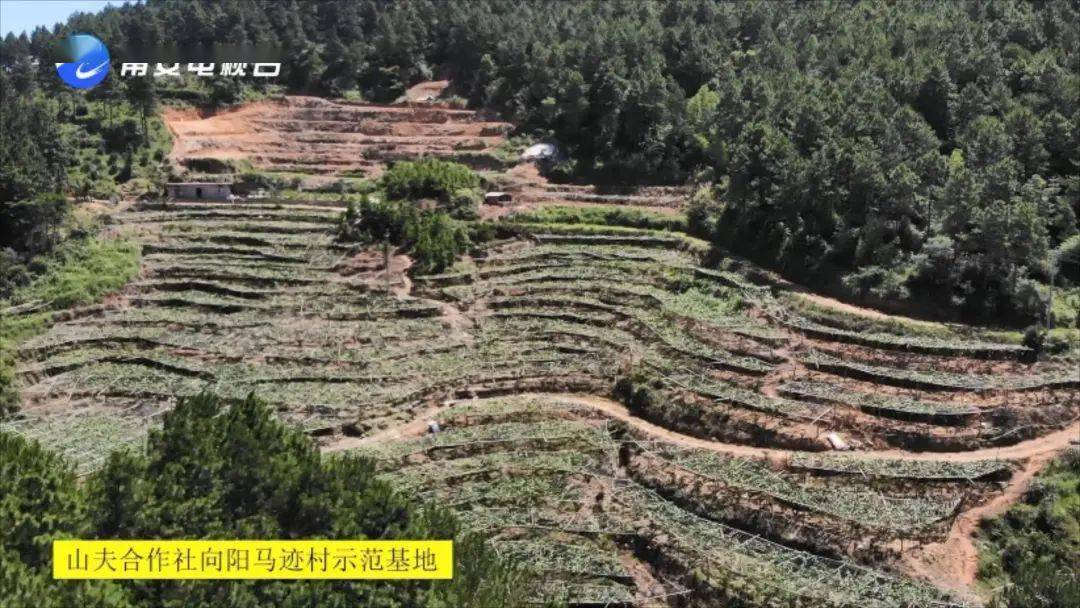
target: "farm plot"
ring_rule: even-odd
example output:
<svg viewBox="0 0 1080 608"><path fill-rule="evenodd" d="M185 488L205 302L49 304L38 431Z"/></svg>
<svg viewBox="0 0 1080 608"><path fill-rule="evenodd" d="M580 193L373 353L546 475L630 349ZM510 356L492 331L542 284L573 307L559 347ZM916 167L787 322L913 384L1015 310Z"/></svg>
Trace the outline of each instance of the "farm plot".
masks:
<svg viewBox="0 0 1080 608"><path fill-rule="evenodd" d="M779 387L780 392L818 401L839 403L862 409L869 412L896 418L929 421L943 421L957 424L962 423L965 419L979 414L980 410L974 406L936 402L923 401L863 393L851 393L838 386L826 383L800 382L792 382Z"/></svg>
<svg viewBox="0 0 1080 608"><path fill-rule="evenodd" d="M374 457L387 479L409 493L434 499L454 509L471 530L484 534L501 554L541 573L540 586L533 591L543 598L565 600L575 604L621 604L670 591L635 579L619 556L629 550L616 545L613 539L630 531L629 523L609 517L601 509L606 488L611 488L611 464L617 447L606 422L591 415L589 409L552 398L512 397L463 401L442 414L448 428L438 434L364 448L363 453Z"/></svg>
<svg viewBox="0 0 1080 608"><path fill-rule="evenodd" d="M854 455L798 453L790 458L789 465L793 468L828 474L842 474L877 477L919 480L973 480L1007 475L1010 470L1010 464L1006 461L992 459L963 462L945 460L933 461L925 461L889 459L864 459Z"/></svg>
<svg viewBox="0 0 1080 608"><path fill-rule="evenodd" d="M783 545L680 506L637 481L636 455L627 460L626 449L644 444L579 402L546 394L462 401L441 412L444 429L433 435L408 437L359 449L375 458L386 479L414 495L435 498L454 509L474 532L483 534L500 553L541 574L538 597L578 604L631 605L657 598L685 598L693 604L725 587L744 597L783 597L793 601L821 601L830 606L950 605L951 599L928 587L844 561L831 560ZM671 474L689 469L725 480L747 492L760 492L813 509L842 522L905 528L933 520L952 507L948 497L935 501L848 489L834 494L795 475L771 472L762 464L744 459L726 459L654 442L648 447L663 454L664 467ZM888 509L877 508L883 499L891 503Z"/></svg>
<svg viewBox="0 0 1080 608"><path fill-rule="evenodd" d="M195 167L206 159L232 160L243 157L260 170L316 175L354 175L377 176L386 162L423 155L444 156L479 167L498 167L502 163L493 153L505 139L509 124L482 120L472 111L433 107L391 107L307 97L289 96L282 99L248 104L241 108L207 117L189 110L166 110L164 118L174 137L171 158L180 165Z"/></svg>
<svg viewBox="0 0 1080 608"><path fill-rule="evenodd" d="M792 328L792 314L777 308L780 303L733 272L704 270L693 253L645 242L617 244L586 231L581 240L499 243L447 274L416 278L419 291L434 298L450 300L481 328L493 326L522 340L558 338L599 347L610 377L644 377L641 385L655 396L638 404L638 413L650 420L695 435L768 445L774 442L793 448L822 449L828 431L843 431L867 446L909 445L942 450L968 449L991 442L1020 441L1032 435L1011 432L1015 427L1053 428L1079 413L1068 404L1073 385L1067 372L1052 367L1008 380L956 373L919 371L949 352L964 360L1018 355L1016 347L985 342L928 342L920 338L875 333L863 343L893 349L913 367L882 368L876 377L867 372L881 368L852 358L840 359L817 350ZM1050 407L1022 401L1003 403L1002 392L1039 391ZM895 394L847 385L847 378L881 385L910 388L909 394ZM958 402L933 395L942 390L971 397ZM842 382L826 382L823 374L859 370L842 376ZM841 345L857 343L843 332L829 337Z"/></svg>
<svg viewBox="0 0 1080 608"><path fill-rule="evenodd" d="M1066 368L1047 373L1017 376L995 376L958 374L947 372L934 372L885 367L844 360L825 354L812 352L801 360L807 367L833 374L868 380L883 384L933 391L1031 391L1043 389L1080 389L1080 380L1075 369Z"/></svg>
<svg viewBox="0 0 1080 608"><path fill-rule="evenodd" d="M72 463L77 473L82 475L101 467L110 451L118 449L142 449L149 430L160 426L161 416L168 408L167 404L142 399L114 400L107 407L101 407L90 401L73 401L62 411L23 412L10 420L0 423L0 430L17 433L41 443L45 448L55 451Z"/></svg>
<svg viewBox="0 0 1080 608"><path fill-rule="evenodd" d="M312 205L187 204L130 209L118 218L143 244L143 273L106 305L72 312L47 332L20 345L17 375L24 401L21 415L4 426L65 453L83 473L95 469L113 446L138 446L178 397L211 390L238 400L253 392L274 406L282 419L307 430L329 449L359 448L401 492L447 505L505 556L540 572L535 596L580 605L694 605L706 599L751 605L902 606L950 605L955 599L894 573L904 548L943 541L963 511L985 503L1023 460L907 458L913 450L948 452L1017 444L1059 429L1080 415L1075 381L1061 365L1016 360L1017 349L972 340L945 344L878 332L861 337L797 325L770 292L732 271L702 268L697 243L670 233L571 226L487 245L442 275L418 276L390 294L376 264L332 241L337 211ZM953 372L972 360L1009 373ZM856 451L825 454L834 433ZM621 416L588 400L615 395ZM878 351L896 354L887 366L859 355ZM442 432L421 437L428 419L438 420ZM955 362L949 371L925 371L942 359Z"/></svg>
<svg viewBox="0 0 1080 608"><path fill-rule="evenodd" d="M330 430L390 411L393 404L472 371L458 364L473 358L450 356L467 341L444 330L435 304L412 298L397 299L372 291L361 281L339 275L332 268L343 254L332 247L331 231L337 212L300 206L225 206L210 203L139 209L122 214L121 221L135 229L144 251L143 278L130 285L111 305L54 325L48 332L20 346L19 378L25 403L17 431L49 442L83 423L82 417L54 419L45 415L69 400L92 400L108 412L117 404L143 400L170 404L178 397L210 389L238 399L253 391L277 406L283 418L315 432ZM510 355L491 353L504 368L542 365L536 352ZM86 445L86 451L104 453L119 440ZM413 355L430 356L426 364L416 364ZM93 461L94 454L79 454L80 460ZM420 368L432 372L427 378L418 373Z"/></svg>
<svg viewBox="0 0 1080 608"><path fill-rule="evenodd" d="M782 471L775 471L766 465L749 460L722 456L707 450L681 448L672 445L639 443L635 447L656 463L684 472L702 480L712 481L736 494L754 494L774 502L792 506L797 509L856 524L895 531L913 532L946 519L955 511L960 501L951 498L943 500L926 497L898 497L852 487L847 484L808 484Z"/></svg>
<svg viewBox="0 0 1080 608"><path fill-rule="evenodd" d="M135 225L144 250L144 277L128 286L112 306L80 315L21 345L19 375L27 421L20 429L40 428L39 434L63 434L63 424L34 417L64 401L90 399L111 403L140 400L170 403L176 398L210 390L237 400L253 392L277 407L282 418L318 434L351 429L358 433L399 421L427 400L470 394L550 388L602 391L610 381L610 356L587 343L525 336L498 324L448 332L439 302L409 297L393 297L373 289L363 276L344 276L333 270L344 254L334 248L329 232L334 214L302 205L246 206L191 203L129 211L121 219ZM315 221L326 227L323 233L308 232Z"/></svg>

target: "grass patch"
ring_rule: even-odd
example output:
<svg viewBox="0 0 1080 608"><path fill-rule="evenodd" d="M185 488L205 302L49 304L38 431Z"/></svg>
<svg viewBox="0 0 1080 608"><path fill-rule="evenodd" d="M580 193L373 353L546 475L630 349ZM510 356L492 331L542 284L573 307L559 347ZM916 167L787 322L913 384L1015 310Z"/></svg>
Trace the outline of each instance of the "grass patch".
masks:
<svg viewBox="0 0 1080 608"><path fill-rule="evenodd" d="M879 317L864 316L822 306L796 293L792 293L789 297L784 298L784 304L806 317L821 324L850 331L884 333L930 337L945 339L965 337L969 338L976 337L990 341L1008 344L1019 344L1022 339L1022 333L1015 331L993 330L962 326L890 315Z"/></svg>
<svg viewBox="0 0 1080 608"><path fill-rule="evenodd" d="M0 301L0 417L14 410L18 402L18 395L14 385L15 348L18 343L42 331L51 320L53 312L72 306L94 302L109 292L119 290L138 273L140 249L138 244L128 239L90 238L66 242L44 259L44 271L28 285L16 289L11 299Z"/></svg>
<svg viewBox="0 0 1080 608"><path fill-rule="evenodd" d="M128 239L91 238L86 240L70 242L59 248L46 262L45 272L11 298L11 305L37 301L47 302L54 310L95 301L103 295L120 288L137 273L139 262L139 244Z"/></svg>
<svg viewBox="0 0 1080 608"><path fill-rule="evenodd" d="M636 228L682 232L687 232L687 222L684 215L675 215L614 205L597 205L588 207L566 206L548 206L516 213L511 217L515 221L531 223L574 224L588 224L610 226L620 226Z"/></svg>
<svg viewBox="0 0 1080 608"><path fill-rule="evenodd" d="M1001 516L984 524L978 574L986 586L1003 589L994 605L1005 605L1016 608L1080 605L1080 450L1074 448L1068 451L1038 476L1023 500Z"/></svg>

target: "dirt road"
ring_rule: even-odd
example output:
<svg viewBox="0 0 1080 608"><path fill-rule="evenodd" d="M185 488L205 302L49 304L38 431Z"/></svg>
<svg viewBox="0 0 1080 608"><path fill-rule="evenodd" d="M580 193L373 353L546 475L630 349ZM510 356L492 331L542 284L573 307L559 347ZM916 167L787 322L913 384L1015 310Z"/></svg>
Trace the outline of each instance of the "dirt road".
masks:
<svg viewBox="0 0 1080 608"><path fill-rule="evenodd" d="M684 447L699 448L733 456L786 462L797 450L778 448L766 448L720 442L694 437L665 428L635 416L623 404L599 396L554 393L550 394L523 394L522 397L545 397L582 404L599 411L613 419L622 421L655 439ZM851 452L866 460L889 460L970 462L995 459L1010 460L1046 460L1068 447L1071 441L1080 439L1080 421L1066 428L1038 438L999 448L988 448L963 452L911 452L900 450L876 450ZM424 409L410 422L383 430L368 436L335 443L330 451L380 443L389 440L422 434L426 428L426 420L433 418L449 406L440 405Z"/></svg>
<svg viewBox="0 0 1080 608"><path fill-rule="evenodd" d="M1080 423L1074 423L1067 428L1041 437L1001 448L989 448L965 452L911 452L900 450L855 451L862 459L890 459L920 461L947 460L957 462L968 462L991 459L1019 460L1056 453L1067 447L1072 440L1080 438ZM566 395L560 394L553 397L583 404L598 410L615 419L622 420L639 430L655 438L681 446L705 449L734 456L785 460L798 451L778 448L764 448L719 442L694 437L670 430L642 419L629 412L621 403L605 398L588 395Z"/></svg>
<svg viewBox="0 0 1080 608"><path fill-rule="evenodd" d="M977 570L977 549L975 538L981 520L1004 512L1024 494L1033 478L1054 456L1080 437L1080 423L1074 423L1065 429L1011 446L950 453L909 452L900 450L857 451L859 458L919 461L941 460L963 462L996 459L1024 461L1023 465L1013 476L1005 489L989 501L965 511L956 519L945 541L905 552L901 564L911 575L925 579L943 589L970 596ZM522 395L544 397L578 403L594 409L613 419L622 421L653 439L687 447L704 449L731 456L760 459L785 464L796 451L787 449L765 448L718 442L690 436L670 430L637 417L619 402L592 395L562 394ZM383 430L363 438L344 438L323 448L328 451L345 450L420 435L427 430L427 420L434 419L449 406L439 405L422 410L410 422Z"/></svg>

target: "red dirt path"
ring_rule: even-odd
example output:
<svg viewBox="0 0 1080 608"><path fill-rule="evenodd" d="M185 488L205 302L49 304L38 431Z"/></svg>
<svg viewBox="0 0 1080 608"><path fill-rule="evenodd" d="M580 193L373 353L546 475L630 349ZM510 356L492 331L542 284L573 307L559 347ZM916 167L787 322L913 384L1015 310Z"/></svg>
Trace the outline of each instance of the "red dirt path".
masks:
<svg viewBox="0 0 1080 608"><path fill-rule="evenodd" d="M901 564L910 574L929 581L941 588L971 596L977 568L977 550L975 539L981 519L1000 514L1021 498L1035 475L1055 456L1075 441L1080 440L1080 422L1075 422L1068 427L1047 435L1006 447L947 453L910 452L901 450L881 450L856 452L863 459L890 459L924 461L939 460L966 462L990 459L1000 459L1024 461L1022 468L1015 473L1003 491L987 502L962 512L956 520L945 541L906 551ZM719 442L685 435L639 418L618 402L593 395L551 394L552 398L571 401L593 408L614 419L622 421L655 439L685 447L705 449L731 456L760 459L782 465L794 454L793 450L757 447ZM422 409L407 423L381 430L362 438L344 437L324 446L325 451L337 451L419 436L426 432L428 419L436 419L450 404L439 404Z"/></svg>

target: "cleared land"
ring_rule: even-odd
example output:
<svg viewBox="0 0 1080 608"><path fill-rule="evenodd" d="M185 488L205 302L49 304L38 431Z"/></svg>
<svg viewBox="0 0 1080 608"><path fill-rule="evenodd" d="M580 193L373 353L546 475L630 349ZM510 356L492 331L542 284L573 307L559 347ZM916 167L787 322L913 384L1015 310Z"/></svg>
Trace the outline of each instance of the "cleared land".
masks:
<svg viewBox="0 0 1080 608"><path fill-rule="evenodd" d="M970 603L972 521L1009 503L1043 462L1080 433L1080 378L1072 361L1026 362L1022 347L968 338L863 330L807 318L772 289L753 284L740 273L702 268L704 244L674 232L564 225L531 225L532 239L494 242L444 275L404 277L407 259L396 257L387 272L378 252L353 253L331 241L339 209L317 205L182 203L134 206L116 217L143 245L143 274L107 305L73 311L46 333L20 346L23 413L9 427L68 454L83 471L93 469L113 446L138 444L176 397L208 389L239 398L253 391L277 406L281 418L309 430L329 450L357 450L376 457L380 473L410 494L449 505L503 554L543 573L538 594L580 605L724 605L729 595L751 605L934 606ZM832 432L855 449L841 453L828 450ZM429 419L439 420L443 432L424 435ZM621 196L661 197L663 190ZM416 110L385 107L383 115Z"/></svg>
<svg viewBox="0 0 1080 608"><path fill-rule="evenodd" d="M389 161L427 155L445 157L479 168L498 167L502 162L491 153L502 144L511 125L502 122L482 120L475 112L431 105L409 106L382 106L309 97L288 96L277 100L263 101L212 114L191 110L166 109L165 120L174 139L171 158L183 167L199 159L248 160L255 168L266 171L336 176L375 177Z"/></svg>

